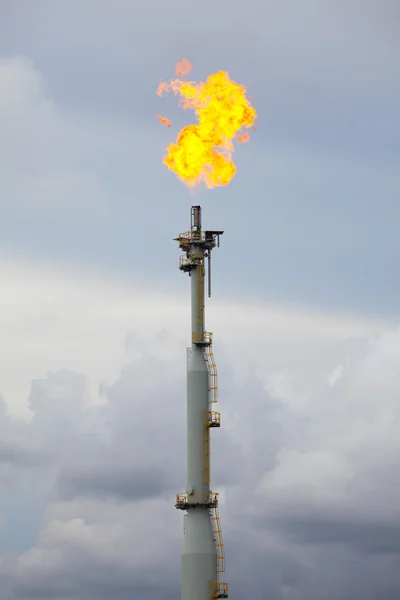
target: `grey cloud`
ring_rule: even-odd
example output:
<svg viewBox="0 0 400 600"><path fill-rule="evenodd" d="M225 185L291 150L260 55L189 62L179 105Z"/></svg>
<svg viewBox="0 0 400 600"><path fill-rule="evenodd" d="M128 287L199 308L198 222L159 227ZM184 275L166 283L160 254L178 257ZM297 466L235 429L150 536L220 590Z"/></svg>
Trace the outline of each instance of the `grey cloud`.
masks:
<svg viewBox="0 0 400 600"><path fill-rule="evenodd" d="M0 440L0 462L7 463L12 465L30 467L50 464L53 460L51 453L47 450L36 449L32 443L24 445L11 440Z"/></svg>
<svg viewBox="0 0 400 600"><path fill-rule="evenodd" d="M179 543L176 533L176 520L167 518L172 507L163 501L126 504L93 501L88 503L82 501L62 505L59 510L55 504L36 544L22 559L5 559L0 562L0 573L5 584L9 585L12 594L10 598L106 598L112 593L113 597L125 598L128 592L132 593L145 588L149 597L156 597L156 590L161 587L165 589L177 587L179 567L171 558L179 553Z"/></svg>
<svg viewBox="0 0 400 600"><path fill-rule="evenodd" d="M393 522L374 522L370 520L363 522L357 522L357 517L342 519L328 519L315 514L303 520L299 517L295 519L286 518L281 520L278 527L281 532L287 532L290 537L300 544L322 545L327 544L337 544L351 546L363 552L380 555L389 554L398 555L400 551L400 526Z"/></svg>
<svg viewBox="0 0 400 600"><path fill-rule="evenodd" d="M111 465L104 462L101 455L97 455L91 465L78 465L62 470L57 487L61 497L67 500L78 497L93 497L106 498L112 496L123 498L127 500L139 500L154 496L158 496L168 490L173 491L174 482L166 471L156 467L145 468L138 465L122 464L129 461L129 457L122 456L121 461Z"/></svg>
<svg viewBox="0 0 400 600"><path fill-rule="evenodd" d="M62 419L63 428L80 411L84 403L85 385L85 379L83 375L73 373L63 368L56 373L50 373L45 380L33 380L31 390L28 400L29 405L35 416L43 420L50 419L53 421L57 419Z"/></svg>
<svg viewBox="0 0 400 600"><path fill-rule="evenodd" d="M397 461L399 443L396 402L393 397L400 391L399 354L400 335L398 331L375 338L365 345L352 360L346 360L340 377L330 390L319 394L308 408L311 419L303 422L303 426L292 439L284 437L276 458L274 469L263 474L263 485L259 486L251 504L253 510L247 517L251 526L278 533L295 544L318 546L337 545L355 549L359 554L398 555L400 547L399 510L399 493L394 465ZM308 440L308 445L300 450L299 435ZM384 405L375 402L377 395L385 398ZM286 418L292 419L293 415L289 413ZM386 390L382 396L383 386Z"/></svg>
<svg viewBox="0 0 400 600"><path fill-rule="evenodd" d="M178 398L184 399L176 380L176 365L149 356L140 358L124 367L119 378L112 386L102 386L102 394L107 400L106 405L84 410L85 382L82 376L64 371L49 375L47 379L33 382L29 402L35 413L31 427L46 437L47 442L58 456L59 472L57 480L57 492L64 498L113 496L132 500L156 495L169 489L173 498L183 480L185 435L174 435L174 431L184 431L182 405Z"/></svg>

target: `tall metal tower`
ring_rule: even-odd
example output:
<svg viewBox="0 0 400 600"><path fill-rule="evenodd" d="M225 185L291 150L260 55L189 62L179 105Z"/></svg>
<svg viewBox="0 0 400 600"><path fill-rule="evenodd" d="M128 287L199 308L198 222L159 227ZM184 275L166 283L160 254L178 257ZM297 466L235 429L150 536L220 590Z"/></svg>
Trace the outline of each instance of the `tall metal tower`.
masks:
<svg viewBox="0 0 400 600"><path fill-rule="evenodd" d="M176 240L184 254L180 257L179 268L191 276L191 302L192 346L188 349L187 372L187 483L186 492L176 495L176 508L186 511L185 517L184 538L182 557L181 600L212 600L228 597L228 584L219 580L220 574L225 572L225 559L223 541L218 512L218 494L210 490L210 429L220 427L220 413L212 410L217 400L217 372L212 350L212 334L205 331L205 258L208 263L208 295L211 296L211 250L217 246L223 231L201 231L201 206L193 206L191 210L191 228L189 232L180 234Z"/></svg>

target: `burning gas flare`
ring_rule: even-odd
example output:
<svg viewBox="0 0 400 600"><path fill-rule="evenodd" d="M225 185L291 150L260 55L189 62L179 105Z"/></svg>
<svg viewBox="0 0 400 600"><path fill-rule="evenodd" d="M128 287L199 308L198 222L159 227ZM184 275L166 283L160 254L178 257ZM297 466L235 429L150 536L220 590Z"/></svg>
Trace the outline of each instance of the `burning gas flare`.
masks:
<svg viewBox="0 0 400 600"><path fill-rule="evenodd" d="M166 117L158 116L157 115L157 119L163 124L170 128L171 126L171 122Z"/></svg>
<svg viewBox="0 0 400 600"><path fill-rule="evenodd" d="M179 79L172 80L168 83L163 82L158 86L157 93L160 97L163 93L171 90L180 97L180 105L185 109L193 109L199 123L184 127L179 133L175 143L169 145L163 161L183 182L192 187L202 181L209 188L228 184L235 174L236 168L231 157L234 149L233 139L246 143L250 137L247 132L240 132L244 128L251 128L257 116L254 108L246 97L246 88L231 80L227 72L221 71L209 76L205 82L198 83L183 81ZM177 76L186 75L192 67L185 58L176 67Z"/></svg>
<svg viewBox="0 0 400 600"><path fill-rule="evenodd" d="M188 74L192 68L190 63L187 59L183 59L181 62L176 65L176 74L179 76L183 76Z"/></svg>
<svg viewBox="0 0 400 600"><path fill-rule="evenodd" d="M238 135L237 136L237 140L242 143L248 142L250 138L250 136L246 131L245 133Z"/></svg>

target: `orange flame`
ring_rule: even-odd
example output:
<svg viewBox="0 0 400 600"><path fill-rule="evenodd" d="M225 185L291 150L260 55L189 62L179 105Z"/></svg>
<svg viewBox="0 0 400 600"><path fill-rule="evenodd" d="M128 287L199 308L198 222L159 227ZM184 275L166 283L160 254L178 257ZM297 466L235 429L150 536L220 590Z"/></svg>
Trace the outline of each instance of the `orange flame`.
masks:
<svg viewBox="0 0 400 600"><path fill-rule="evenodd" d="M161 83L160 83L157 89L157 95L160 96L161 96L163 92L165 92L169 91L169 85L163 82Z"/></svg>
<svg viewBox="0 0 400 600"><path fill-rule="evenodd" d="M248 142L250 138L250 137L249 133L244 133L237 136L237 140L242 143Z"/></svg>
<svg viewBox="0 0 400 600"><path fill-rule="evenodd" d="M209 76L205 82L196 83L183 81L179 79L172 80L168 83L160 83L157 90L159 96L170 90L179 95L181 107L193 109L199 124L185 126L178 135L176 142L168 146L167 153L163 160L170 170L174 171L183 182L192 187L202 181L210 188L228 184L235 174L236 168L231 157L234 149L233 140L248 141L249 133L237 134L243 127L252 128L257 115L246 96L246 88L231 80L227 72L221 71ZM183 61L175 67L179 76L184 62L190 67L189 61Z"/></svg>
<svg viewBox="0 0 400 600"><path fill-rule="evenodd" d="M166 117L158 116L157 115L157 119L163 124L170 128L171 126L171 122Z"/></svg>
<svg viewBox="0 0 400 600"><path fill-rule="evenodd" d="M187 59L182 59L182 61L176 65L176 73L178 76L182 76L186 75L191 71L192 67L190 63Z"/></svg>

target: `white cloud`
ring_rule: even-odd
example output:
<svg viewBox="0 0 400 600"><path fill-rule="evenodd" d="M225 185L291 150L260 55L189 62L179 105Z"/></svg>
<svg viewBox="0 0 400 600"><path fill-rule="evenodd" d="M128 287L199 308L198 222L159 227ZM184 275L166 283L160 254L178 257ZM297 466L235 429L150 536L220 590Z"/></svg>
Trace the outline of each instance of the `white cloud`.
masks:
<svg viewBox="0 0 400 600"><path fill-rule="evenodd" d="M27 414L26 401L32 380L45 377L48 372L64 368L84 374L88 382L88 401L99 402L99 386L115 380L123 364L145 352L152 352L161 358L170 357L182 362L189 337L189 288L186 296L174 294L170 288L159 288L136 282L126 282L122 278L88 268L79 271L58 265L3 261L0 265L0 277L7 283L2 292L2 311L0 315L0 326L3 333L0 342L0 391L4 394L10 411ZM236 305L221 298L213 298L207 312L208 328L215 331L216 354L233 366L239 379L250 373L257 374L266 384L280 373L289 386L291 376L306 376L307 385L315 374L326 376L340 359L344 340L369 336L389 327L390 323L333 315L326 315L268 305ZM277 391L271 382L273 394Z"/></svg>

